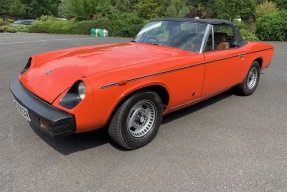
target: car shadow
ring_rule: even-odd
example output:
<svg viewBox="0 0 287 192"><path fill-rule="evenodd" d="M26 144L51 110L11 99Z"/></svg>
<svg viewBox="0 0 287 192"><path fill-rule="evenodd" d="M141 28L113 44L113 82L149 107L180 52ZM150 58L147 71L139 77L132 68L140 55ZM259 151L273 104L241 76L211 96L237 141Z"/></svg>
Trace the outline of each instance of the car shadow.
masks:
<svg viewBox="0 0 287 192"><path fill-rule="evenodd" d="M62 137L56 138L51 137L47 135L32 124L30 124L30 125L35 133L44 141L51 147L60 153L64 155L68 155L77 152L82 151L93 148L98 147L111 142L108 136L106 129L104 128L99 129L92 131L82 133L74 134Z"/></svg>
<svg viewBox="0 0 287 192"><path fill-rule="evenodd" d="M108 143L116 149L122 151L128 151L125 149L120 147L113 142L109 137L107 132L107 128L103 128L88 132L76 134L58 138L53 138L47 135L40 130L36 128L33 124L30 124L35 133L44 141L55 150L64 155L68 155L77 152L82 151L101 146ZM189 115L204 108L214 104L231 96L235 94L230 90L225 92L206 100L194 105L174 112L166 115L163 118L162 124L166 124L170 122L180 118L184 116Z"/></svg>

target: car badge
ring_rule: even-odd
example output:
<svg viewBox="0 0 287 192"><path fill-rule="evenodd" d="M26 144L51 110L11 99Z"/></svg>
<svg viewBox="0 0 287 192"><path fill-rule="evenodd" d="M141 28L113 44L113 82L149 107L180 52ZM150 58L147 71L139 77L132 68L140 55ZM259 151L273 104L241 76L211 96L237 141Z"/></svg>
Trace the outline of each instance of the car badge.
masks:
<svg viewBox="0 0 287 192"><path fill-rule="evenodd" d="M53 73L51 72L53 71L50 70L46 71L47 76L48 75L51 75Z"/></svg>

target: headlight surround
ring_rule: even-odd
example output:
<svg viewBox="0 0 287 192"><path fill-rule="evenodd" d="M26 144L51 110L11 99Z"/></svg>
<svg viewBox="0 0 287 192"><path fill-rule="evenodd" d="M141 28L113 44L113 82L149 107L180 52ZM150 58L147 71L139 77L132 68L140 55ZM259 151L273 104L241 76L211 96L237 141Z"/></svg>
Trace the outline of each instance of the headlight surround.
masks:
<svg viewBox="0 0 287 192"><path fill-rule="evenodd" d="M75 107L85 98L87 90L86 91L86 87L83 81L80 80L73 84L73 85L65 95L60 101L59 104L63 107L68 108L66 109L71 109Z"/></svg>
<svg viewBox="0 0 287 192"><path fill-rule="evenodd" d="M23 75L30 67L31 66L32 58L30 57L27 63L20 73L20 75Z"/></svg>

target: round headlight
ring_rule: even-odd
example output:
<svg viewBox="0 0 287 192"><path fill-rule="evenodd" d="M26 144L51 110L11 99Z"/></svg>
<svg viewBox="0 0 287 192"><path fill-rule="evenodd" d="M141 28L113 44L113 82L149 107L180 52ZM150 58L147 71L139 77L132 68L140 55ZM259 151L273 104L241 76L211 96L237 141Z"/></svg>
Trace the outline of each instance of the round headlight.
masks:
<svg viewBox="0 0 287 192"><path fill-rule="evenodd" d="M78 92L79 96L81 99L82 100L85 98L86 94L86 87L84 83L82 82L80 82L78 86Z"/></svg>

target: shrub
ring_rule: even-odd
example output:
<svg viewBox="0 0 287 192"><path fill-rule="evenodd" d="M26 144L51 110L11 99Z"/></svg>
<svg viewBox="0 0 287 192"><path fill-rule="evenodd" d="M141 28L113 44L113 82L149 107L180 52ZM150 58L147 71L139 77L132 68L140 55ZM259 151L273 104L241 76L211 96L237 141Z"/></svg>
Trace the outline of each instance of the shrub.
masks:
<svg viewBox="0 0 287 192"><path fill-rule="evenodd" d="M243 39L247 40L251 40L256 41L254 40L259 40L257 36L254 34L245 29L240 29L240 32L243 38Z"/></svg>
<svg viewBox="0 0 287 192"><path fill-rule="evenodd" d="M48 33L59 34L74 34L75 32L75 26L73 21L67 21L58 20L51 22L48 30Z"/></svg>
<svg viewBox="0 0 287 192"><path fill-rule="evenodd" d="M41 19L34 22L32 24L29 29L29 32L32 33L44 33L61 34L72 34L76 33L75 30L75 25L73 21L66 21L60 20L48 19L44 18L46 19L42 20Z"/></svg>
<svg viewBox="0 0 287 192"><path fill-rule="evenodd" d="M248 40L259 40L257 36L254 33L254 27L253 25L255 24L249 24L242 21L235 21L236 24L240 30L241 36L242 34L243 39Z"/></svg>
<svg viewBox="0 0 287 192"><path fill-rule="evenodd" d="M267 41L286 41L287 39L287 12L282 11L282 12L275 13L267 15L262 17L256 21L256 34L259 38L260 40Z"/></svg>
<svg viewBox="0 0 287 192"><path fill-rule="evenodd" d="M101 19L86 21L82 21L76 24L76 31L78 34L82 34L86 35L90 34L91 29L94 28L100 28L105 29L109 31L110 31L110 23L111 23L109 19L107 18L99 18Z"/></svg>
<svg viewBox="0 0 287 192"><path fill-rule="evenodd" d="M272 13L278 13L279 9L277 8L275 3L270 1L264 1L264 2L256 6L256 8L255 15L256 19L260 19L259 18L269 14Z"/></svg>
<svg viewBox="0 0 287 192"><path fill-rule="evenodd" d="M109 32L109 36L133 37L135 36L144 25L145 22L143 18L140 17L133 13L116 13L111 16L111 18L100 18L95 20L76 22L78 21L67 21L57 20L56 18L49 16L43 16L38 20L32 23L32 24L29 28L29 33L46 33L69 34L78 34L89 35L92 28L98 28L105 29Z"/></svg>
<svg viewBox="0 0 287 192"><path fill-rule="evenodd" d="M110 36L132 37L134 37L144 25L144 21L143 18L139 17L133 13L124 13L122 14L114 14L110 19L108 18L102 18L94 20L88 21L82 21L77 24L76 29L77 33L82 34L90 34L90 30L93 28L100 28L108 30Z"/></svg>
<svg viewBox="0 0 287 192"><path fill-rule="evenodd" d="M0 27L0 31L13 33L20 32L28 32L28 30L29 26L25 25L11 24L3 26Z"/></svg>
<svg viewBox="0 0 287 192"><path fill-rule="evenodd" d="M111 36L131 37L134 37L140 30L144 25L145 23L144 19L133 13L125 13L114 16L110 25L110 29L109 34L111 34Z"/></svg>
<svg viewBox="0 0 287 192"><path fill-rule="evenodd" d="M57 18L53 16L48 15L45 15L41 16L39 20L45 22L49 21L53 21L57 20Z"/></svg>
<svg viewBox="0 0 287 192"><path fill-rule="evenodd" d="M7 22L0 18L0 26L8 25L10 23L8 22Z"/></svg>
<svg viewBox="0 0 287 192"><path fill-rule="evenodd" d="M246 24L242 21L234 21L234 22L238 27L240 29L247 29L247 28Z"/></svg>
<svg viewBox="0 0 287 192"><path fill-rule="evenodd" d="M30 27L28 31L30 33L48 33L48 27L47 22L42 22L44 21L36 20L38 21L34 21Z"/></svg>

